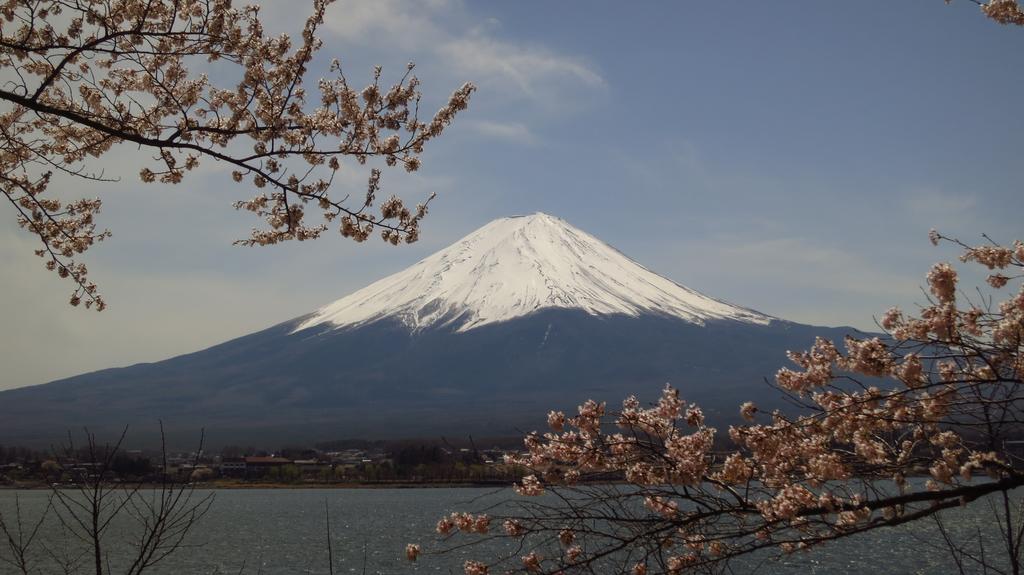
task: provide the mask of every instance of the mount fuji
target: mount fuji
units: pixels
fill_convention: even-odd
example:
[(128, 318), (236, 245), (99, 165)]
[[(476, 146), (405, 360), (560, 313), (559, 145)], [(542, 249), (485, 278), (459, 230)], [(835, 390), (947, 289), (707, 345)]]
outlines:
[(99, 371), (39, 385), (0, 392), (0, 443), (32, 445), (59, 441), (66, 430), (86, 426), (102, 435), (128, 425), (143, 433), (161, 419), (171, 433), (192, 434), (204, 427), (213, 445), (243, 442), (254, 445), (359, 437), (376, 438), (464, 434), (503, 436), (541, 427), (548, 409), (570, 409), (589, 397), (614, 404), (628, 395), (653, 400), (667, 382), (679, 388), (686, 399), (701, 404), (711, 421), (733, 422), (740, 403), (752, 398), (764, 407), (782, 406), (777, 393), (763, 382), (785, 363), (785, 350), (807, 347), (817, 335), (837, 340), (854, 329), (813, 327), (782, 320), (704, 295), (652, 272), (591, 235), (558, 218), (539, 214), (497, 219), (420, 262), (301, 317), (201, 351), (157, 362)]
[(520, 318), (546, 309), (578, 310), (593, 316), (623, 316), (660, 315), (702, 325), (709, 320), (729, 320), (766, 325), (774, 318), (719, 301), (667, 280), (648, 270), (596, 238), (555, 217), (540, 213), (495, 220), (449, 247), (404, 270), (326, 306), (295, 327), (295, 332), (325, 324), (337, 328), (362, 325), (387, 318), (396, 319), (414, 331), (430, 328), (453, 328), (458, 332)]

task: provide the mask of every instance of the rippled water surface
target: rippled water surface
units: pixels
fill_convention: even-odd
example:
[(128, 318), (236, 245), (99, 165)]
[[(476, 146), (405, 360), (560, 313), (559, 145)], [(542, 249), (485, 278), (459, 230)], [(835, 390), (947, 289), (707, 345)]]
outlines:
[[(413, 565), (404, 560), (405, 543), (422, 542), (427, 549), (438, 542), (432, 530), (439, 516), (454, 510), (477, 510), (513, 496), (510, 490), (463, 488), (416, 488), (408, 489), (338, 489), (218, 490), (211, 510), (190, 534), (189, 543), (193, 545), (168, 559), (150, 573), (328, 574), (325, 507), (329, 506), (335, 573), (461, 573), (461, 563), (467, 558), (488, 555), (480, 548), (456, 551), (442, 556), (425, 556)], [(914, 525), (878, 530), (803, 554), (756, 563), (756, 572), (772, 574), (821, 573), (858, 573), (887, 574), (956, 572), (947, 552), (930, 547), (941, 544), (934, 522), (924, 521)], [(946, 525), (958, 538), (983, 539), (990, 553), (997, 552), (999, 532), (987, 502), (981, 501), (967, 508), (946, 512)], [(9, 520), (17, 497), (27, 518), (45, 506), (48, 492), (0, 490), (0, 510)], [(54, 552), (69, 548), (56, 525), (49, 524), (40, 538)], [(112, 544), (109, 559), (115, 573), (124, 556), (122, 548)], [(736, 566), (735, 573), (755, 571), (755, 562), (749, 560)], [(131, 524), (122, 522), (115, 527), (126, 531)], [(125, 540), (115, 532), (111, 540)]]

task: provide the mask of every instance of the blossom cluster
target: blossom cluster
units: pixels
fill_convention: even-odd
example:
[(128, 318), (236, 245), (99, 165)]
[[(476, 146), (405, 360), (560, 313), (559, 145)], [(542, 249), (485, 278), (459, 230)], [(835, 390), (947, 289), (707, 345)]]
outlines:
[[(420, 119), (422, 94), (411, 63), (395, 83), (386, 83), (378, 66), (368, 86), (352, 86), (335, 59), (327, 77), (310, 86), (308, 75), (322, 43), (317, 34), (331, 0), (316, 0), (299, 36), (266, 34), (258, 6), (235, 7), (230, 0), (73, 0), (1, 1), (0, 65), (12, 72), (0, 95), (10, 107), (0, 112), (0, 189), (17, 211), (19, 225), (39, 237), (44, 247), (38, 252), (56, 273), (77, 282), (71, 304), (106, 306), (83, 267), (68, 260), (110, 235), (95, 228), (99, 199), (64, 203), (45, 194), (53, 172), (110, 182), (102, 172), (89, 170), (88, 163), (120, 143), (152, 150), (153, 163), (138, 171), (141, 181), (176, 184), (205, 161), (227, 165), (234, 182), (251, 184), (256, 196), (235, 204), (236, 209), (253, 212), (267, 223), (238, 244), (257, 245), (317, 238), (335, 222), (341, 235), (361, 242), (377, 231), (387, 243), (416, 242), (431, 197), (412, 207), (398, 197), (379, 198), (381, 170), (371, 170), (364, 194), (334, 193), (335, 176), (347, 161), (360, 166), (375, 158), (382, 164), (417, 171), (425, 144), (441, 135), (468, 103), (475, 86), (468, 83), (457, 89), (430, 119)], [(222, 61), (221, 83), (189, 69)], [(309, 224), (309, 212), (319, 211), (323, 221)]]
[(474, 516), (473, 514), (458, 512), (453, 512), (448, 516), (444, 517), (437, 522), (436, 529), (437, 533), (443, 535), (449, 535), (457, 530), (466, 533), (488, 534), (491, 518), (484, 514)]
[(590, 399), (579, 407), (575, 416), (567, 418), (563, 412), (552, 411), (547, 418), (551, 431), (543, 434), (534, 433), (524, 438), (528, 455), (507, 457), (506, 462), (527, 467), (535, 472), (526, 476), (515, 486), (520, 495), (535, 496), (544, 494), (543, 481), (572, 485), (588, 474), (621, 470), (631, 483), (648, 486), (668, 482), (696, 484), (702, 480), (709, 464), (709, 454), (714, 439), (715, 429), (705, 426), (703, 412), (696, 406), (687, 406), (676, 389), (666, 386), (657, 404), (645, 410), (635, 396), (627, 398), (614, 418), (614, 423), (620, 430), (615, 433), (604, 433), (606, 405)]
[(1024, 26), (1024, 12), (1016, 0), (990, 0), (980, 5), (981, 9), (986, 16), (1004, 25), (1011, 25)]

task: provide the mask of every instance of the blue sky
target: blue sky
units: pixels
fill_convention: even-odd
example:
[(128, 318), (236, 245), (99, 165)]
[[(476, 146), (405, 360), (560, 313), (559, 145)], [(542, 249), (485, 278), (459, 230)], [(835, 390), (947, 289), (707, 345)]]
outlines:
[[(86, 256), (111, 307), (100, 315), (64, 306), (70, 287), (45, 271), (10, 212), (0, 223), (4, 331), (2, 388), (32, 384), (95, 369), (155, 360), (198, 349), (301, 315), (418, 260), (497, 217), (539, 211), (555, 214), (610, 243), (656, 272), (700, 291), (777, 316), (810, 324), (873, 327), (873, 318), (892, 305), (914, 308), (922, 278), (933, 261), (955, 259), (955, 251), (930, 246), (926, 236), (930, 227), (972, 241), (984, 233), (1005, 241), (1024, 237), (1021, 147), (1024, 130), (1020, 65), (1024, 32), (987, 21), (970, 2), (930, 0), (831, 2), (485, 2), (380, 0), (335, 3), (328, 13), (323, 59), (339, 56), (350, 79), (368, 79), (374, 63), (396, 76), (410, 59), (416, 61), (429, 109), (435, 108), (464, 80), (480, 87), (452, 130), (426, 150), (419, 174), (385, 171), (383, 188), (412, 200), (438, 193), (420, 243), (411, 246), (357, 245), (331, 234), (316, 242), (251, 249), (230, 246), (256, 223), (229, 204), (250, 194), (215, 165), (193, 174), (180, 186), (142, 185), (135, 176), (146, 155), (123, 147), (102, 160), (122, 181), (102, 186), (68, 183), (69, 192), (100, 195), (107, 203), (101, 220), (115, 235)], [(292, 2), (265, 2), (264, 14), (274, 31), (299, 31), (302, 15)], [(357, 192), (367, 170), (349, 164), (345, 177)]]

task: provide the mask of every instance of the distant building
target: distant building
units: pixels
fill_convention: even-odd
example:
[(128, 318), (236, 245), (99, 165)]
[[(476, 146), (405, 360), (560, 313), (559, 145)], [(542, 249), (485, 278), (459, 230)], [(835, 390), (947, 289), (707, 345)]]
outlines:
[(271, 469), (278, 468), (293, 464), (291, 459), (274, 456), (249, 456), (244, 458), (245, 472), (247, 476), (261, 476)]
[(246, 475), (247, 464), (244, 458), (238, 457), (236, 458), (225, 458), (221, 461), (220, 468), (220, 472), (222, 476), (231, 477), (241, 477)]
[(318, 472), (326, 469), (330, 470), (331, 466), (329, 462), (322, 462), (316, 459), (306, 459), (302, 460), (296, 460), (292, 463), (299, 468), (304, 473)]

